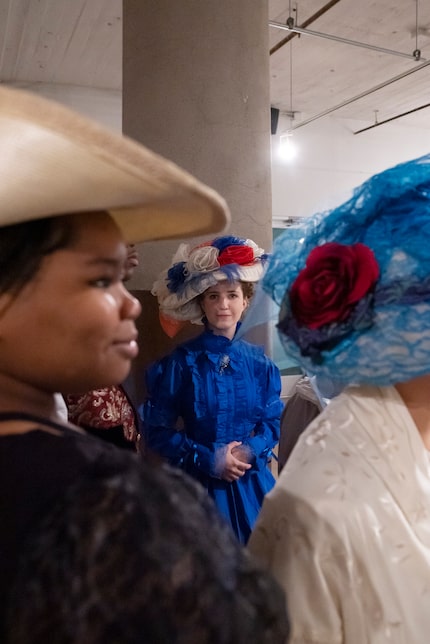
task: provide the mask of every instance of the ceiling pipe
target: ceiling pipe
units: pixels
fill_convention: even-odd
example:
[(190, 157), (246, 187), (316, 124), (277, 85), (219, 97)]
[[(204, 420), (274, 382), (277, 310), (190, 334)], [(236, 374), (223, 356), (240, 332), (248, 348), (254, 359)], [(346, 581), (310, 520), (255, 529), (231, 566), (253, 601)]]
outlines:
[[(335, 5), (341, 0), (331, 0), (315, 13), (303, 22), (300, 26), (303, 28), (305, 28), (327, 12)], [(292, 33), (280, 41), (270, 49), (270, 55), (274, 54), (277, 51), (290, 41), (292, 38), (296, 37), (296, 34)]]
[(293, 20), (291, 17), (289, 24), (285, 24), (272, 21), (269, 21), (269, 26), (277, 28), (298, 34), (324, 38), (345, 44), (364, 48), (386, 54), (394, 55), (418, 61), (426, 59), (421, 58), (421, 53), (419, 49), (414, 50), (413, 54), (408, 54), (356, 41), (350, 40), (345, 38), (306, 29), (300, 27), (296, 27), (292, 24)]
[(323, 117), (371, 94), (393, 83), (421, 70), (422, 69), (430, 65), (430, 61), (426, 61), (420, 65), (400, 74), (361, 93), (333, 107), (327, 109), (322, 112), (307, 119), (290, 128), (291, 130), (295, 130)]
[(366, 131), (387, 123), (398, 119), (416, 112), (426, 108), (430, 107), (430, 103), (412, 109), (392, 117), (379, 122), (376, 122), (372, 125), (354, 132), (353, 133), (354, 135), (362, 133)]

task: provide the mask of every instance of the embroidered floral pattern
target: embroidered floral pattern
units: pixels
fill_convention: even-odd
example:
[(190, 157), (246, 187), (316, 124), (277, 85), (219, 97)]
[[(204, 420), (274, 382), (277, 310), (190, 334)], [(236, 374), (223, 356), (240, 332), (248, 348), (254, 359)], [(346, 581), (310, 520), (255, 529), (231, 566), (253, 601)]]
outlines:
[(123, 426), (124, 435), (127, 440), (134, 440), (136, 436), (137, 432), (133, 410), (124, 391), (121, 386), (113, 386), (111, 387), (94, 390), (81, 395), (67, 395), (66, 400), (68, 408), (70, 422), (82, 427), (86, 426), (101, 429), (107, 429), (121, 425)]

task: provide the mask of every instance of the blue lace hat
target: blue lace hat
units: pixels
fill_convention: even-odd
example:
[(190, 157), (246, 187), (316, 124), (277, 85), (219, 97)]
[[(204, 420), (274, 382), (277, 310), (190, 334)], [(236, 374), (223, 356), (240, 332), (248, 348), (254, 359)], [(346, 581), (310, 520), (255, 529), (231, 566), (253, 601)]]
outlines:
[(430, 154), (396, 166), (372, 177), (354, 191), (352, 198), (333, 210), (306, 218), (286, 230), (276, 241), (269, 265), (262, 282), (263, 288), (280, 307), (278, 328), (285, 351), (310, 374), (324, 375), (344, 383), (394, 384), (430, 372)]

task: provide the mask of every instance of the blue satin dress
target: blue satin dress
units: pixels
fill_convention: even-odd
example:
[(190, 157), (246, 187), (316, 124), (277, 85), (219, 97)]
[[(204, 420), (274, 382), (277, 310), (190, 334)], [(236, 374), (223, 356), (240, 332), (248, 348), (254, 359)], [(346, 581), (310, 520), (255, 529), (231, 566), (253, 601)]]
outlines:
[[(273, 487), (275, 480), (268, 467), (273, 447), (278, 443), (282, 408), (280, 397), (281, 383), (278, 369), (264, 353), (262, 348), (242, 340), (231, 340), (207, 330), (198, 337), (179, 346), (170, 354), (153, 365), (147, 372), (148, 398), (140, 410), (142, 418), (145, 444), (153, 451), (165, 458), (170, 464), (181, 468), (204, 485), (221, 513), (227, 519), (241, 543), (246, 543), (260, 510), (265, 494)], [(230, 483), (219, 478), (216, 466), (223, 447), (232, 441), (240, 441), (250, 448), (252, 467), (239, 480)]]

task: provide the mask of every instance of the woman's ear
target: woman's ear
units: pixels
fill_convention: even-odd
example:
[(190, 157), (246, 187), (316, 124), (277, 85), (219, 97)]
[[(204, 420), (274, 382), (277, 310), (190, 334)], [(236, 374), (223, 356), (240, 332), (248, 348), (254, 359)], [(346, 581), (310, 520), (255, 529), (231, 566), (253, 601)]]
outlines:
[(245, 297), (244, 300), (244, 304), (241, 316), (241, 320), (245, 312), (249, 305), (249, 299)]
[(0, 323), (2, 318), (7, 312), (7, 311), (13, 302), (14, 298), (13, 294), (8, 293), (4, 293), (0, 295)]

